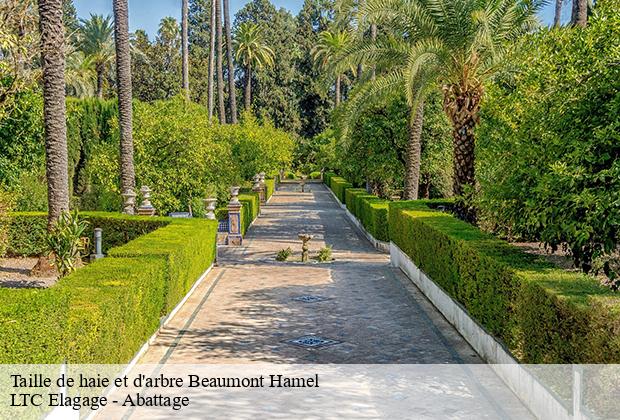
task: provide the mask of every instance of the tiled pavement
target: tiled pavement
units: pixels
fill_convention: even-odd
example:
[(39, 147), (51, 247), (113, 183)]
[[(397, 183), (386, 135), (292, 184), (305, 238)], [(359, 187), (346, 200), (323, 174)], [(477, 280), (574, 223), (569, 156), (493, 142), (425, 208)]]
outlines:
[[(301, 193), (298, 184), (282, 184), (248, 233), (242, 248), (220, 248), (219, 266), (214, 269), (142, 358), (141, 363), (223, 363), (230, 364), (257, 362), (290, 363), (349, 363), (362, 364), (385, 363), (481, 363), (480, 359), (459, 334), (454, 330), (399, 270), (389, 267), (389, 257), (375, 250), (348, 221), (342, 209), (323, 184), (309, 184), (309, 192)], [(326, 245), (332, 246), (335, 260), (330, 263), (277, 262), (274, 258), (277, 251), (290, 246), (296, 252), (292, 259), (299, 259), (300, 245), (297, 235), (301, 230), (316, 235), (310, 243), (311, 255)], [(308, 349), (286, 341), (304, 336), (319, 336), (339, 343)], [(295, 299), (304, 296), (317, 296), (324, 299), (316, 302), (305, 302)]]

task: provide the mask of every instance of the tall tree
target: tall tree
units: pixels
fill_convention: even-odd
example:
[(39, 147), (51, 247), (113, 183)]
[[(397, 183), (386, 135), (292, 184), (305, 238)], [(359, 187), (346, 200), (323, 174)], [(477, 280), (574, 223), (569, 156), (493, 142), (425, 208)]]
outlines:
[(226, 122), (225, 102), (224, 95), (223, 60), (223, 44), (222, 40), (223, 36), (222, 27), (222, 23), (221, 0), (215, 0), (215, 15), (216, 23), (215, 21), (216, 35), (216, 71), (218, 95), (218, 110), (219, 120), (221, 124), (225, 124)]
[(189, 99), (189, 52), (188, 29), (188, 0), (182, 0), (182, 84), (185, 96), (188, 101)]
[(41, 59), (43, 71), (43, 91), (46, 159), (46, 172), (48, 187), (48, 228), (52, 228), (62, 213), (68, 211), (69, 205), (68, 159), (66, 117), (65, 90), (65, 31), (63, 23), (63, 0), (39, 0), (39, 26), (41, 38)]
[[(382, 28), (389, 28), (394, 35), (372, 45), (363, 45), (353, 48), (351, 52), (357, 59), (374, 57), (393, 64), (387, 66), (390, 72), (375, 81), (377, 88), (391, 88), (395, 82), (405, 79), (415, 87), (406, 91), (413, 109), (424, 100), (425, 94), (440, 85), (444, 98), (444, 109), (452, 124), (454, 148), (454, 194), (460, 196), (475, 186), (475, 129), (479, 120), (480, 104), (484, 91), (484, 82), (495, 74), (502, 59), (508, 43), (539, 24), (536, 15), (545, 1), (515, 0), (413, 0), (405, 2), (401, 0), (367, 0), (361, 11), (369, 21), (375, 22)], [(405, 49), (399, 50), (394, 46), (404, 41), (408, 44)], [(475, 214), (471, 213), (464, 216), (475, 219)]]
[[(339, 58), (352, 43), (353, 39), (351, 35), (348, 31), (336, 30), (338, 31), (324, 31), (319, 34), (319, 39), (317, 45), (312, 49), (313, 57), (322, 69), (327, 70), (335, 76), (335, 106), (339, 105), (341, 101), (341, 83), (343, 75), (342, 69), (335, 65)], [(352, 71), (354, 66), (350, 66)]]
[(254, 68), (260, 68), (273, 66), (274, 60), (274, 55), (272, 50), (264, 43), (262, 27), (256, 24), (245, 22), (240, 25), (237, 30), (235, 41), (236, 59), (243, 64), (245, 71), (245, 108), (247, 111), (251, 110), (252, 98), (252, 72)]
[(233, 55), (233, 45), (231, 31), (231, 26), (229, 6), (229, 0), (223, 0), (224, 16), (224, 24), (226, 40), (227, 64), (228, 75), (229, 100), (231, 123), (236, 125), (237, 121), (237, 115), (236, 92), (234, 68)]
[(114, 41), (114, 29), (111, 16), (107, 16), (91, 14), (89, 19), (82, 19), (80, 30), (80, 48), (94, 63), (97, 76), (97, 97), (103, 98), (104, 92), (104, 85), (106, 73), (115, 56)]
[(132, 92), (131, 59), (129, 37), (129, 17), (128, 4), (127, 0), (113, 0), (113, 8), (115, 20), (115, 33), (117, 82), (120, 135), (120, 163), (121, 191), (133, 190), (135, 187), (135, 173), (133, 156), (134, 152), (133, 148), (132, 117)]
[(573, 0), (571, 20), (571, 24), (575, 26), (585, 27), (587, 26), (588, 12), (588, 0)]
[(561, 25), (561, 17), (563, 0), (556, 0), (555, 3), (554, 21), (553, 26), (556, 27), (560, 27)]
[(210, 30), (209, 64), (208, 85), (208, 100), (209, 118), (211, 119), (213, 115), (214, 101), (214, 87), (215, 57), (216, 31), (215, 33), (216, 8), (216, 4), (217, 0), (211, 0)]

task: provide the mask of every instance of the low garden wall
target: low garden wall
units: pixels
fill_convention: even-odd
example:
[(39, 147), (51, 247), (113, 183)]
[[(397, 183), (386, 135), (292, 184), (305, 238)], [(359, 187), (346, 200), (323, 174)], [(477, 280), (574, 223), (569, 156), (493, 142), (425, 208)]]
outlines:
[[(202, 219), (141, 218), (116, 214), (88, 213), (84, 217), (90, 221), (90, 228), (102, 227), (108, 256), (74, 272), (49, 289), (0, 289), (0, 363), (87, 363), (124, 363), (130, 360), (145, 342), (159, 327), (161, 318), (169, 313), (190, 289), (195, 281), (212, 265), (215, 257), (217, 222)], [(11, 248), (14, 254), (34, 255), (41, 231), (40, 226), (45, 226), (45, 218), (38, 214), (17, 214), (13, 219), (11, 229), (30, 227), (20, 233), (21, 241), (15, 242), (16, 235), (11, 237)]]
[(620, 296), (586, 275), (561, 269), (539, 257), (529, 254), (458, 219), (449, 213), (433, 210), (437, 206), (451, 204), (445, 200), (425, 200), (389, 202), (368, 194), (364, 189), (355, 188), (344, 179), (332, 173), (325, 173), (324, 181), (339, 199), (373, 237), (385, 241), (390, 241), (411, 260), (420, 271), (463, 308), (470, 317), (507, 349), (516, 360), (525, 363), (619, 363), (620, 356)]

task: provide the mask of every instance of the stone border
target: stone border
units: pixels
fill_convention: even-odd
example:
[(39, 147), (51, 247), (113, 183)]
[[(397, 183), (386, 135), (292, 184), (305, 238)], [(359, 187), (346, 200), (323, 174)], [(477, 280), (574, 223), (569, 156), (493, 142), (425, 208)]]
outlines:
[(390, 243), (378, 240), (371, 235), (364, 227), (360, 221), (349, 211), (345, 204), (342, 204), (329, 187), (325, 184), (324, 184), (329, 192), (335, 200), (345, 212), (345, 213), (350, 220), (362, 233), (371, 243), (375, 249), (382, 252), (387, 254), (390, 253)]
[(456, 329), (502, 380), (536, 417), (543, 419), (550, 419), (567, 420), (572, 419), (571, 410), (555, 397), (551, 391), (539, 381), (514, 359), (506, 347), (498, 341), (471, 317), (464, 308), (423, 272), (415, 264), (396, 244), (390, 241), (390, 255), (391, 265), (400, 269), (423, 293), (430, 301)]

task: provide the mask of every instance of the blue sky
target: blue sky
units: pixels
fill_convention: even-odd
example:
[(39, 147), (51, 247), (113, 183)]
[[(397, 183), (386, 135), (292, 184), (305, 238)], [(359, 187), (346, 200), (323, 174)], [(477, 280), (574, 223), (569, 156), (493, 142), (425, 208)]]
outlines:
[[(145, 29), (152, 38), (156, 35), (159, 23), (162, 18), (168, 16), (172, 16), (180, 19), (181, 0), (129, 0), (130, 16), (130, 30)], [(91, 13), (98, 14), (112, 14), (112, 0), (74, 0), (77, 10), (79, 18), (87, 18)], [(303, 4), (303, 0), (271, 0), (278, 8), (283, 7), (289, 10), (294, 14), (297, 14)], [(544, 22), (548, 23), (552, 21), (553, 14), (554, 2), (550, 2), (541, 16)], [(249, 0), (230, 0), (231, 14), (232, 16)], [(570, 13), (568, 4), (565, 8), (563, 15), (567, 20)]]

